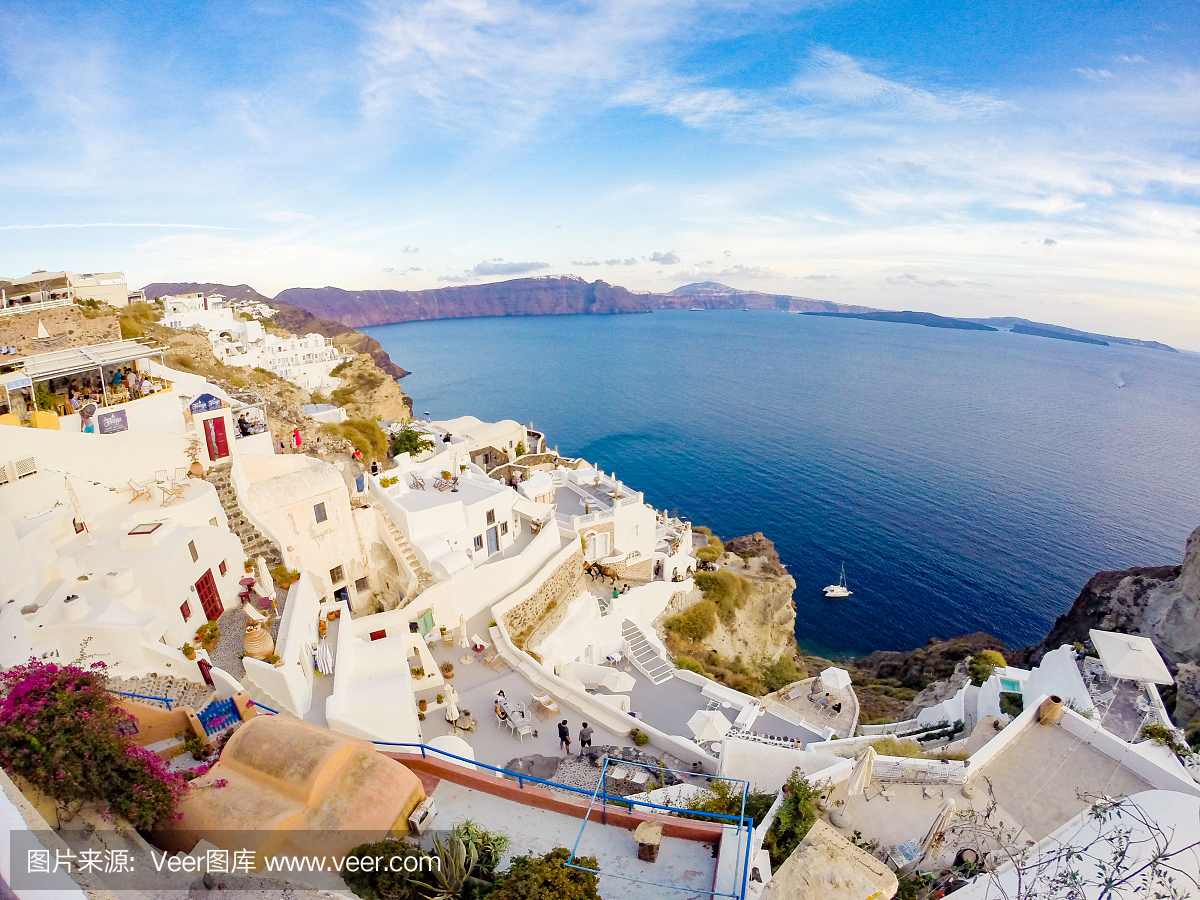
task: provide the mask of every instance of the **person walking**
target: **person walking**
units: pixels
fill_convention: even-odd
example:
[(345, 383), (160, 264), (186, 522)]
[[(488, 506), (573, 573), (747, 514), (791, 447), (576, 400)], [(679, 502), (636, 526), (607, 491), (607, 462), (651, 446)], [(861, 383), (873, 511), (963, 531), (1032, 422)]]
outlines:
[(560, 741), (560, 749), (565, 749), (566, 755), (571, 755), (571, 751), (570, 746), (571, 742), (570, 731), (567, 719), (563, 719), (558, 726), (558, 730)]
[(315, 452), (319, 459), (324, 459), (325, 455), (325, 449), (321, 437), (318, 435), (314, 445)]
[(587, 722), (584, 722), (579, 733), (579, 743), (581, 751), (585, 748), (590, 748), (592, 744), (592, 729)]
[(293, 431), (294, 452), (298, 453), (301, 451), (303, 440), (301, 433), (297, 426)]
[(278, 442), (278, 451), (281, 455), (286, 452), (285, 441), (281, 438)]

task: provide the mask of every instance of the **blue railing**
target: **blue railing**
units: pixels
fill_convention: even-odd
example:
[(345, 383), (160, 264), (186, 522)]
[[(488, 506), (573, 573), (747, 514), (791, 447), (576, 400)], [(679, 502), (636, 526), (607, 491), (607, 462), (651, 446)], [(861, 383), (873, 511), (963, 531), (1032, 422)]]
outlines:
[(165, 697), (120, 691), (109, 689), (109, 692), (117, 695), (135, 698), (144, 700), (159, 701), (165, 703), (168, 711), (172, 710), (172, 705), (173, 701), (169, 698)]
[(263, 710), (273, 715), (279, 715), (278, 711), (270, 707), (265, 704), (255, 700), (250, 700), (250, 705)]
[[(375, 746), (418, 749), (424, 759), (430, 752), (472, 767), (485, 769), (517, 780), (521, 789), (528, 782), (590, 797), (591, 801), (585, 820), (585, 824), (597, 799), (602, 800), (601, 819), (602, 824), (607, 824), (607, 806), (609, 802), (626, 807), (631, 813), (634, 806), (670, 813), (686, 812), (696, 814), (694, 810), (687, 810), (619, 796), (609, 795), (599, 789), (605, 782), (603, 776), (594, 791), (535, 777), (459, 756), (424, 744), (372, 741)], [(742, 794), (742, 814), (736, 815), (704, 812), (699, 814), (711, 819), (725, 821), (736, 825), (739, 833), (746, 828), (746, 845), (743, 863), (741, 892), (736, 895), (724, 894), (719, 896), (733, 896), (744, 899), (748, 886), (753, 825), (753, 818), (745, 815), (745, 792)], [(673, 771), (657, 766), (635, 763), (643, 767), (665, 771)], [(567, 862), (569, 866), (591, 872), (597, 871)], [(715, 897), (719, 895), (714, 892), (703, 892)], [(627, 765), (631, 763), (621, 760), (613, 760)], [(605, 772), (610, 759), (606, 758), (605, 763)], [(720, 778), (731, 782), (736, 779)], [(574, 848), (571, 855), (572, 860), (575, 854)], [(686, 775), (695, 773), (677, 773)]]

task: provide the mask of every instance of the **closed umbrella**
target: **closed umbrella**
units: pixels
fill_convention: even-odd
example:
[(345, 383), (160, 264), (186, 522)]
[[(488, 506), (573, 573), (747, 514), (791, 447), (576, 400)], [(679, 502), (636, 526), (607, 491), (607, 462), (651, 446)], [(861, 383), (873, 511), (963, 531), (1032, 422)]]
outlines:
[(849, 778), (847, 790), (849, 796), (854, 796), (862, 794), (870, 783), (873, 775), (873, 766), (877, 753), (873, 747), (868, 746), (858, 756), (854, 767)]
[(849, 687), (851, 683), (851, 677), (848, 671), (839, 667), (828, 667), (820, 673), (821, 680), (824, 685), (832, 689), (844, 689)]
[(64, 475), (64, 479), (69, 499), (73, 508), (75, 521), (83, 530), (87, 530), (84, 514), (80, 503), (69, 477)]
[(940, 846), (956, 812), (956, 806), (953, 799), (946, 799), (943, 803), (938, 814), (924, 838), (921, 845), (923, 852), (928, 853)]
[(711, 741), (723, 739), (732, 726), (726, 717), (717, 710), (699, 710), (688, 721), (687, 725), (692, 732), (696, 741)]
[(460, 716), (460, 711), (458, 707), (458, 696), (455, 688), (451, 685), (446, 685), (445, 706), (445, 716), (447, 721), (452, 724), (455, 723)]

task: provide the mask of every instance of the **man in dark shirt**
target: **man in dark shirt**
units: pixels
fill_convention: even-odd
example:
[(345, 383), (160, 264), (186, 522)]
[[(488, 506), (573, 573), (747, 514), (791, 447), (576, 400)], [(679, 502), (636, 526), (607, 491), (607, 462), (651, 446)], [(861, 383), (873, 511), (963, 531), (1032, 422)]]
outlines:
[(592, 729), (587, 722), (584, 722), (579, 733), (579, 741), (581, 749), (591, 747), (592, 743)]
[(564, 749), (567, 755), (571, 754), (570, 745), (571, 741), (568, 720), (564, 719), (558, 726), (558, 730), (560, 741), (560, 749)]

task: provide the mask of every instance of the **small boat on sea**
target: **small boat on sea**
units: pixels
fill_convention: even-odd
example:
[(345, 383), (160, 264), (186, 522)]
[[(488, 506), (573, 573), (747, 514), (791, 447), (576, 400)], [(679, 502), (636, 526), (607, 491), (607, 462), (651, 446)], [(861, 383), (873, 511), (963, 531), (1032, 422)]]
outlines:
[(829, 585), (824, 588), (824, 595), (828, 598), (844, 598), (852, 595), (852, 592), (847, 588), (845, 571), (843, 563), (841, 570), (840, 580), (838, 584)]
[(707, 311), (706, 308), (700, 307), (693, 307), (688, 309), (690, 310), (688, 311)]

